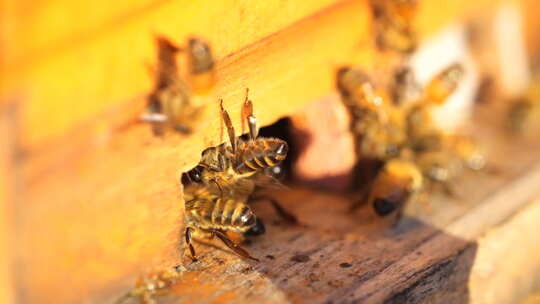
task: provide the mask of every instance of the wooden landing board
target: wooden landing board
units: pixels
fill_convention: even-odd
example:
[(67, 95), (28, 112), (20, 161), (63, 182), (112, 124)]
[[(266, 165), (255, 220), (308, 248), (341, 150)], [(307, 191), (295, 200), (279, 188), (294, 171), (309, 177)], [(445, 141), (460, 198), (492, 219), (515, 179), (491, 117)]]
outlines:
[[(255, 207), (259, 214), (267, 223), (267, 235), (251, 240), (245, 248), (263, 261), (258, 263), (242, 260), (216, 242), (211, 246), (200, 243), (195, 244), (201, 259), (195, 264), (185, 258), (183, 277), (170, 294), (159, 298), (165, 303), (421, 303), (505, 303), (514, 303), (525, 297), (540, 278), (540, 252), (537, 220), (540, 216), (540, 201), (534, 199), (540, 197), (540, 163), (537, 155), (530, 152), (539, 147), (508, 138), (491, 143), (492, 165), (499, 171), (496, 175), (474, 173), (466, 174), (456, 185), (457, 192), (463, 194), (459, 200), (435, 195), (428, 208), (418, 204), (409, 205), (406, 219), (396, 228), (391, 229), (372, 214), (370, 208), (364, 208), (355, 213), (348, 212), (351, 198), (299, 189), (275, 193), (275, 197), (300, 218), (302, 226), (285, 226), (270, 207), (261, 203)], [(130, 282), (126, 280), (120, 283), (127, 288)]]

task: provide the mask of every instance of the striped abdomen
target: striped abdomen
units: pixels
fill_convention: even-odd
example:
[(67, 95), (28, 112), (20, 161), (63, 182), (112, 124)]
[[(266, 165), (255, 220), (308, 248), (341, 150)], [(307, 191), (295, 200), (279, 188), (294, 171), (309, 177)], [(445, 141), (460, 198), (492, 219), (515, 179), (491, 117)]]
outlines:
[(280, 139), (274, 138), (260, 138), (255, 140), (244, 142), (239, 146), (235, 160), (235, 171), (241, 174), (248, 173), (260, 170), (280, 164), (287, 156), (288, 146), (286, 142)]
[(190, 221), (199, 228), (211, 230), (212, 229), (227, 230), (244, 233), (256, 224), (256, 216), (246, 204), (230, 199), (223, 199), (217, 196), (211, 199), (197, 199), (186, 202), (186, 212), (188, 213)]

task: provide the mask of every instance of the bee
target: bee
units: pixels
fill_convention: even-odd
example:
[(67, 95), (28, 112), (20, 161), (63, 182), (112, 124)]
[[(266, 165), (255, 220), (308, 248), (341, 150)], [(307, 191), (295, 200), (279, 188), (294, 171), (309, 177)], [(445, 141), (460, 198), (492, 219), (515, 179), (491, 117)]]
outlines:
[(142, 116), (143, 121), (154, 123), (154, 131), (158, 134), (163, 133), (163, 128), (169, 128), (185, 134), (191, 133), (194, 123), (201, 114), (201, 107), (194, 104), (193, 99), (194, 95), (205, 93), (214, 86), (214, 63), (210, 49), (207, 43), (197, 38), (192, 38), (188, 40), (187, 54), (189, 70), (189, 84), (184, 81), (180, 75), (176, 59), (177, 55), (182, 49), (163, 37), (159, 37), (157, 41), (158, 49), (158, 63), (155, 73), (156, 85), (149, 98), (149, 111)]
[(155, 304), (156, 302), (154, 299), (155, 296), (167, 293), (171, 287), (178, 283), (180, 278), (180, 270), (179, 266), (175, 266), (175, 267), (158, 272), (153, 273), (147, 276), (144, 276), (138, 279), (133, 289), (115, 301), (115, 304), (120, 304), (124, 303), (131, 298), (138, 298), (141, 304)]
[(254, 213), (246, 202), (235, 197), (224, 197), (210, 192), (207, 188), (202, 187), (194, 191), (185, 193), (185, 220), (186, 226), (184, 235), (187, 246), (188, 245), (192, 259), (196, 261), (197, 259), (195, 250), (192, 244), (192, 232), (197, 232), (208, 238), (212, 238), (216, 236), (228, 247), (240, 256), (254, 260), (259, 261), (258, 259), (253, 257), (245, 250), (228, 238), (225, 232), (230, 231), (242, 234), (251, 230), (255, 227), (257, 230), (257, 219)]
[(533, 80), (532, 83), (525, 95), (511, 101), (511, 104), (507, 116), (508, 126), (511, 131), (522, 134), (527, 130), (538, 128), (540, 125), (540, 76), (536, 76)]
[(417, 39), (412, 26), (417, 5), (417, 0), (372, 0), (371, 2), (374, 19), (374, 27), (377, 46), (382, 49), (388, 49), (407, 54), (413, 53), (417, 46)]
[(243, 192), (251, 193), (256, 184), (267, 185), (273, 182), (278, 183), (273, 177), (267, 174), (267, 169), (280, 165), (286, 158), (288, 151), (288, 146), (285, 141), (277, 138), (258, 137), (258, 133), (252, 102), (248, 97), (248, 90), (246, 90), (246, 96), (243, 107), (243, 111), (249, 128), (248, 139), (244, 140), (236, 137), (229, 114), (223, 107), (221, 101), (221, 115), (226, 127), (230, 142), (209, 148), (203, 151), (201, 160), (196, 167), (182, 174), (182, 183), (186, 186), (194, 184), (203, 184), (207, 187), (212, 188), (222, 194), (228, 192), (244, 188)]
[(342, 96), (342, 100), (349, 111), (351, 115), (351, 130), (356, 136), (356, 154), (362, 157), (384, 160), (398, 156), (400, 151), (406, 140), (405, 123), (403, 112), (388, 101), (388, 97), (381, 90), (377, 91), (367, 76), (359, 70), (345, 68), (338, 71), (337, 84), (338, 88)]
[(188, 62), (190, 83), (193, 91), (197, 94), (203, 94), (208, 92), (215, 84), (215, 70), (214, 66), (215, 64), (211, 49), (208, 43), (198, 38), (193, 37), (189, 39), (188, 44), (187, 60)]
[(391, 214), (396, 214), (397, 221), (401, 216), (403, 208), (413, 195), (423, 188), (423, 176), (420, 170), (414, 162), (398, 158), (394, 158), (386, 162), (373, 181), (368, 197), (368, 203), (372, 207), (376, 214), (382, 217), (387, 217)]
[(288, 150), (288, 144), (280, 139), (259, 137), (251, 100), (246, 89), (246, 96), (243, 107), (243, 112), (249, 128), (247, 140), (237, 137), (228, 113), (223, 106), (221, 101), (221, 115), (227, 129), (229, 142), (205, 150), (198, 165), (192, 169), (182, 174), (181, 181), (185, 188), (186, 223), (185, 238), (193, 258), (196, 259), (195, 254), (191, 241), (191, 231), (196, 231), (208, 237), (216, 236), (240, 256), (256, 260), (244, 250), (229, 239), (224, 232), (229, 231), (245, 235), (260, 235), (266, 231), (263, 222), (255, 216), (248, 204), (256, 201), (265, 200), (269, 201), (280, 216), (292, 223), (297, 223), (296, 217), (285, 211), (277, 201), (257, 191), (262, 187), (281, 186), (275, 175), (279, 174), (280, 165), (286, 157)]
[(418, 102), (409, 108), (406, 114), (407, 128), (408, 138), (414, 151), (421, 151), (430, 149), (434, 149), (441, 146), (441, 141), (444, 137), (442, 132), (435, 124), (432, 117), (432, 112), (433, 108), (444, 103), (448, 98), (456, 89), (464, 74), (464, 70), (462, 65), (456, 63), (447, 67), (433, 78), (428, 84), (424, 90), (423, 95)]

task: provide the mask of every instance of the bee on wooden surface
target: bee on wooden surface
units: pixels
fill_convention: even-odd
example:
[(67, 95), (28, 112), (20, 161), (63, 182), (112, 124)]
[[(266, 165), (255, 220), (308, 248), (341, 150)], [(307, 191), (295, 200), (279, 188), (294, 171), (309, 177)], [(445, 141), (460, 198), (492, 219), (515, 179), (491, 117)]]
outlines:
[(338, 72), (337, 84), (342, 96), (342, 100), (347, 108), (351, 116), (351, 129), (357, 138), (356, 141), (356, 152), (358, 156), (383, 160), (398, 156), (401, 148), (405, 143), (406, 138), (405, 123), (403, 112), (392, 104), (388, 102), (388, 98), (381, 89), (377, 91), (367, 76), (359, 70), (344, 68)]
[(198, 165), (182, 175), (181, 181), (184, 186), (187, 227), (185, 233), (186, 239), (193, 257), (195, 257), (194, 250), (191, 244), (191, 233), (194, 231), (208, 237), (216, 236), (238, 254), (244, 257), (254, 259), (244, 250), (227, 238), (224, 231), (230, 231), (246, 235), (258, 235), (265, 232), (264, 223), (255, 217), (248, 204), (256, 201), (265, 200), (269, 201), (280, 216), (292, 223), (297, 223), (296, 217), (287, 212), (273, 199), (260, 193), (259, 189), (266, 187), (276, 187), (282, 185), (276, 177), (280, 165), (286, 157), (288, 150), (288, 144), (282, 139), (259, 137), (252, 104), (247, 95), (247, 90), (243, 108), (243, 112), (249, 128), (247, 139), (237, 137), (228, 113), (221, 103), (221, 115), (227, 129), (229, 142), (205, 150)]
[(423, 176), (419, 169), (413, 162), (397, 158), (386, 162), (375, 178), (371, 186), (368, 196), (368, 203), (372, 207), (376, 214), (382, 217), (386, 217), (392, 214), (396, 214), (396, 219), (400, 219), (403, 208), (410, 198), (422, 188), (423, 182)]
[(170, 288), (180, 281), (180, 273), (179, 266), (177, 266), (172, 268), (150, 274), (150, 275), (139, 278), (136, 283), (134, 288), (114, 302), (117, 304), (126, 303), (129, 299), (138, 298), (140, 304), (153, 304), (157, 303), (154, 298), (155, 296), (162, 295), (168, 292)]
[(215, 64), (211, 49), (208, 43), (198, 38), (189, 38), (187, 52), (189, 72), (190, 84), (195, 94), (205, 94), (215, 85), (215, 71), (214, 66)]
[(446, 68), (432, 79), (425, 88), (423, 95), (417, 103), (410, 107), (406, 114), (408, 138), (411, 143), (412, 147), (415, 151), (421, 151), (432, 148), (440, 145), (440, 141), (443, 137), (442, 132), (435, 124), (432, 117), (432, 112), (435, 107), (444, 103), (448, 98), (457, 88), (464, 73), (463, 67), (459, 64), (452, 64)]
[(378, 47), (384, 50), (388, 49), (403, 53), (409, 54), (415, 50), (417, 46), (417, 39), (413, 29), (413, 21), (417, 5), (417, 0), (372, 0), (371, 2), (374, 19), (374, 25), (376, 41)]
[(163, 37), (157, 39), (158, 50), (157, 67), (155, 71), (156, 85), (149, 98), (149, 110), (142, 117), (143, 121), (154, 123), (154, 131), (158, 134), (162, 134), (165, 127), (184, 133), (190, 133), (201, 112), (201, 107), (194, 104), (193, 98), (197, 95), (207, 93), (214, 85), (214, 63), (209, 45), (200, 39), (192, 38), (188, 40), (187, 55), (189, 84), (184, 81), (180, 75), (176, 59), (177, 55), (182, 49)]
[(226, 197), (214, 194), (205, 188), (199, 188), (195, 191), (185, 193), (185, 220), (186, 226), (184, 235), (193, 260), (197, 260), (195, 250), (192, 244), (192, 233), (196, 232), (205, 237), (212, 238), (216, 236), (228, 247), (240, 256), (258, 261), (245, 250), (228, 238), (225, 232), (230, 231), (243, 234), (249, 231), (258, 224), (254, 213), (246, 202), (235, 197)]

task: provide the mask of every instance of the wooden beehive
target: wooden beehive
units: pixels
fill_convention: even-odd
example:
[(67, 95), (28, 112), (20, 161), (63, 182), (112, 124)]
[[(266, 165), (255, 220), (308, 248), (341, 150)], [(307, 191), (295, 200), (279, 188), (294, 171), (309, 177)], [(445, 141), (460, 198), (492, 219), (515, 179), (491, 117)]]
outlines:
[[(334, 74), (341, 65), (352, 64), (372, 69), (389, 68), (399, 60), (392, 54), (378, 51), (374, 46), (369, 1), (312, 0), (291, 2), (277, 1), (212, 1), (202, 5), (193, 1), (71, 2), (58, 0), (36, 4), (28, 1), (9, 3), (1, 10), (0, 157), (0, 254), (2, 262), (0, 300), (9, 303), (109, 303), (126, 291), (140, 274), (183, 262), (179, 249), (183, 215), (182, 194), (178, 184), (179, 174), (197, 164), (202, 149), (225, 141), (217, 100), (221, 97), (240, 131), (240, 106), (247, 86), (260, 123), (267, 126), (280, 118), (296, 114), (310, 103), (326, 98), (336, 100)], [(465, 176), (463, 204), (452, 203), (442, 198), (429, 213), (420, 211), (415, 218), (408, 218), (402, 228), (385, 233), (379, 223), (362, 212), (353, 217), (347, 215), (348, 201), (342, 197), (301, 189), (277, 193), (286, 206), (298, 215), (306, 227), (271, 226), (268, 234), (247, 247), (264, 259), (256, 265), (219, 250), (198, 245), (204, 257), (200, 263), (187, 264), (184, 278), (164, 300), (171, 303), (226, 302), (305, 303), (347, 302), (370, 303), (390, 302), (489, 303), (518, 301), (538, 286), (540, 275), (540, 251), (536, 220), (540, 214), (540, 202), (535, 201), (540, 183), (539, 156), (529, 152), (537, 146), (514, 145), (510, 138), (494, 141), (494, 164), (504, 169), (500, 176)], [(154, 81), (148, 67), (155, 64), (156, 36), (164, 36), (182, 45), (193, 34), (210, 41), (216, 58), (216, 87), (200, 101), (205, 108), (196, 131), (188, 136), (172, 133), (157, 138), (138, 117), (144, 110)], [(533, 0), (483, 1), (444, 0), (440, 1), (420, 1), (415, 26), (422, 40), (430, 39), (451, 23), (470, 21), (503, 5), (514, 5), (523, 17), (526, 47), (533, 62), (540, 46), (537, 33), (539, 5)], [(270, 218), (274, 215), (262, 207), (261, 214)]]

